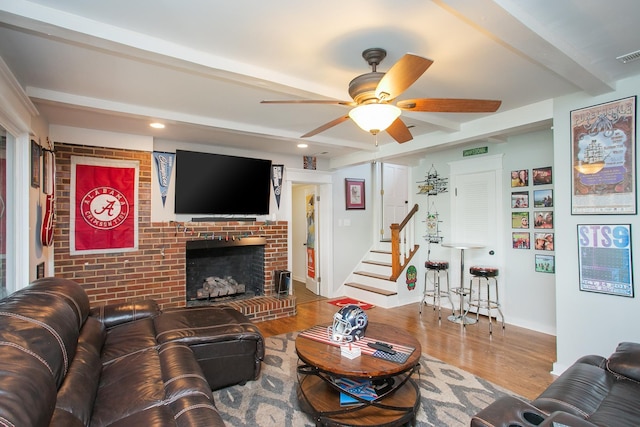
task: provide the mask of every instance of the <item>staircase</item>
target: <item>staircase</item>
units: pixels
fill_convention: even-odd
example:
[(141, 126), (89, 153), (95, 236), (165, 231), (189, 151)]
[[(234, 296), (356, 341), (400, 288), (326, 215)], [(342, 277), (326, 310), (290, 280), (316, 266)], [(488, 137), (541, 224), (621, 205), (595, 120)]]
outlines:
[(397, 295), (397, 285), (395, 281), (390, 280), (392, 273), (391, 255), (390, 244), (381, 243), (382, 248), (371, 250), (352, 273), (345, 284), (345, 295), (355, 299), (370, 303), (381, 307), (388, 308), (398, 306)]
[(376, 248), (369, 251), (357, 267), (350, 275), (344, 285), (344, 292), (346, 296), (376, 305), (385, 308), (395, 307), (409, 302), (416, 296), (407, 288), (406, 279), (403, 273), (419, 247), (414, 243), (414, 217), (418, 209), (417, 203), (400, 224), (391, 224), (391, 242), (380, 242)]

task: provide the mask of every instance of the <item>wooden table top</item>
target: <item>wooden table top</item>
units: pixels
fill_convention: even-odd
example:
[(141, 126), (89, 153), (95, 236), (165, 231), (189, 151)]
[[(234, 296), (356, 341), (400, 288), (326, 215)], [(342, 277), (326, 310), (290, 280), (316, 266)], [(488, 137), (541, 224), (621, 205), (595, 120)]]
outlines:
[[(360, 378), (378, 378), (394, 376), (410, 369), (418, 364), (421, 353), (421, 346), (418, 340), (403, 330), (383, 324), (369, 322), (365, 333), (365, 337), (388, 343), (407, 346), (416, 348), (404, 363), (399, 363), (364, 354), (354, 359), (343, 357), (339, 346), (320, 342), (306, 337), (298, 336), (296, 340), (296, 351), (299, 357), (303, 362), (331, 375)], [(328, 323), (325, 327), (331, 326)]]

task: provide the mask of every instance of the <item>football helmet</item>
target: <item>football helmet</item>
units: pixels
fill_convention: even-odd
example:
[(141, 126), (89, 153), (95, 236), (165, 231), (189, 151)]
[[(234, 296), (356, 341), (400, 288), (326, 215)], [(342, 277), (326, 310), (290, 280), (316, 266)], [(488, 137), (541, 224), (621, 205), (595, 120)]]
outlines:
[(333, 325), (328, 328), (329, 337), (333, 342), (346, 343), (356, 341), (363, 337), (368, 323), (368, 319), (366, 314), (362, 308), (354, 304), (343, 306), (334, 316), (333, 321)]

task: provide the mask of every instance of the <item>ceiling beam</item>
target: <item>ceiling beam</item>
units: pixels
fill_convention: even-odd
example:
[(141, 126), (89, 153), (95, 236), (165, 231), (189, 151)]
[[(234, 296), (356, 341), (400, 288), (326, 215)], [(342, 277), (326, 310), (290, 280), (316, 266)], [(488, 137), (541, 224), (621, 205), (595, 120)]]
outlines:
[(608, 81), (607, 77), (599, 75), (587, 61), (582, 59), (575, 49), (563, 40), (556, 36), (543, 23), (539, 22), (527, 13), (514, 0), (434, 0), (436, 3), (499, 42), (541, 66), (553, 72), (568, 82), (573, 84), (586, 93), (594, 96), (613, 91), (615, 87), (614, 82)]

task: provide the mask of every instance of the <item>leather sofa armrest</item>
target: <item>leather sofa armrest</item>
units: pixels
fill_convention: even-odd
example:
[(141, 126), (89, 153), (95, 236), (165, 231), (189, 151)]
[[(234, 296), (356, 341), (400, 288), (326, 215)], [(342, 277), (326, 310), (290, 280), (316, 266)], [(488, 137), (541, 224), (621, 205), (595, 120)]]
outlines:
[(108, 328), (129, 322), (145, 318), (153, 318), (159, 315), (161, 311), (155, 300), (143, 300), (114, 304), (105, 305), (97, 307), (91, 309), (91, 316), (96, 317)]
[(562, 425), (574, 427), (598, 427), (597, 425), (592, 423), (585, 419), (565, 412), (558, 411), (550, 414), (538, 427), (556, 427)]
[(471, 427), (510, 427), (514, 426), (527, 427), (537, 426), (545, 419), (547, 415), (531, 404), (523, 399), (512, 396), (504, 396), (491, 404), (473, 417), (470, 423)]

